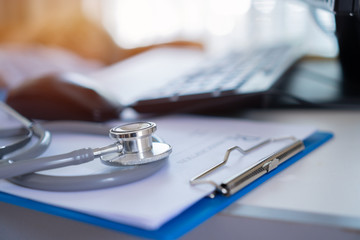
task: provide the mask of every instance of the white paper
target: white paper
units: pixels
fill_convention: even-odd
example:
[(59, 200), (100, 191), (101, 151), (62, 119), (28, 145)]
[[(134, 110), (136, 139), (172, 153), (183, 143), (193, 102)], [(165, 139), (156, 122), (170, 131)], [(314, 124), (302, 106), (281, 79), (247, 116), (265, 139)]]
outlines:
[[(156, 122), (158, 126), (157, 134), (174, 148), (167, 165), (154, 175), (137, 182), (122, 186), (99, 190), (72, 192), (52, 192), (29, 189), (14, 185), (5, 180), (0, 180), (0, 190), (7, 193), (61, 207), (89, 214), (122, 223), (146, 229), (156, 229), (211, 192), (214, 187), (205, 185), (197, 186), (190, 186), (189, 179), (221, 161), (227, 148), (237, 145), (246, 149), (262, 140), (275, 137), (293, 136), (303, 140), (315, 131), (314, 127), (304, 126), (280, 125), (280, 124), (244, 121), (232, 119), (188, 116), (172, 116), (152, 120)], [(45, 155), (58, 154), (84, 147), (99, 147), (112, 141), (106, 137), (80, 135), (54, 134), (51, 146)], [(211, 176), (217, 179), (239, 171), (255, 163), (260, 159), (276, 151), (290, 142), (272, 143), (244, 157), (239, 153), (232, 154), (228, 164)], [(103, 171), (112, 167), (103, 165), (98, 160), (86, 164), (48, 171), (47, 174), (64, 175), (89, 174), (99, 169)]]

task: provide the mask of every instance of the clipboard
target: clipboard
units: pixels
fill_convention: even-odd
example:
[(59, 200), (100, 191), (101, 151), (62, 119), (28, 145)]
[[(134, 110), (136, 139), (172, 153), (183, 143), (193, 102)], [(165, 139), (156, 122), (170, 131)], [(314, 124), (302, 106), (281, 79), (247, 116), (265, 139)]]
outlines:
[(182, 236), (206, 220), (219, 212), (269, 179), (323, 144), (333, 137), (333, 133), (317, 131), (303, 141), (304, 149), (277, 166), (277, 167), (267, 172), (259, 177), (236, 192), (228, 196), (221, 194), (216, 195), (212, 198), (206, 197), (202, 199), (156, 230), (147, 230), (112, 221), (71, 210), (31, 200), (6, 193), (0, 191), (0, 201), (55, 215), (106, 228), (141, 237), (153, 239), (175, 239)]

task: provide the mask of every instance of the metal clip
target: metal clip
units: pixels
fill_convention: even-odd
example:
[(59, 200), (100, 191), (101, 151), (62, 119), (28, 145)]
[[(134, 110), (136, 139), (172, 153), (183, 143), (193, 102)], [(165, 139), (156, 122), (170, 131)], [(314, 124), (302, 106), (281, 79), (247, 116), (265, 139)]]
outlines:
[(272, 171), (273, 169), (278, 168), (276, 167), (280, 164), (280, 160), (277, 158), (274, 159), (264, 164), (263, 166), (267, 171), (268, 172)]
[[(229, 196), (233, 194), (260, 177), (278, 167), (278, 165), (285, 161), (296, 154), (304, 149), (303, 142), (293, 137), (284, 137), (278, 138), (268, 139), (254, 146), (249, 149), (245, 150), (238, 146), (230, 147), (226, 152), (222, 161), (214, 166), (194, 177), (190, 181), (190, 185), (205, 184), (209, 184), (215, 187), (215, 191), (208, 196), (212, 198), (215, 197), (216, 192), (220, 192), (221, 194)], [(231, 153), (236, 150), (245, 155), (269, 143), (284, 140), (293, 140), (294, 142), (284, 148), (273, 154), (265, 158), (258, 163), (251, 167), (245, 171), (225, 182), (218, 184), (215, 181), (203, 179), (205, 176), (209, 175), (216, 170), (227, 163), (228, 160)]]

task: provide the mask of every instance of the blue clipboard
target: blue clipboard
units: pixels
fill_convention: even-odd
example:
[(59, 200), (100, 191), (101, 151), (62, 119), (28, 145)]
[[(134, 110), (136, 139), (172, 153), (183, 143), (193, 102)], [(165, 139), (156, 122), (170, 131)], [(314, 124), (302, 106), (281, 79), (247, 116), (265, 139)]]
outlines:
[(214, 198), (210, 198), (206, 197), (199, 201), (177, 216), (156, 230), (147, 230), (112, 221), (67, 209), (61, 208), (31, 200), (9, 194), (0, 191), (0, 201), (55, 215), (106, 228), (150, 239), (175, 239), (180, 237), (219, 212), (261, 184), (300, 159), (326, 142), (333, 137), (332, 133), (318, 131), (303, 141), (305, 149), (289, 159), (270, 172), (262, 176), (245, 187), (233, 195), (229, 196), (218, 195)]

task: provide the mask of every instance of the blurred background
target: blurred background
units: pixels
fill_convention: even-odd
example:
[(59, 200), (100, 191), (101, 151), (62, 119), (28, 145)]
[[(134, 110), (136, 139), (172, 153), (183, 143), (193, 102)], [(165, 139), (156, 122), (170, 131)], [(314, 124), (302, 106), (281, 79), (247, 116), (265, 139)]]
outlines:
[[(70, 38), (81, 38), (84, 50), (101, 37), (98, 29), (102, 28), (109, 34), (116, 44), (123, 48), (132, 48), (182, 39), (202, 42), (208, 47), (227, 45), (231, 47), (246, 47), (253, 44), (271, 43), (275, 41), (298, 40), (306, 40), (312, 51), (330, 56), (336, 54), (335, 39), (320, 30), (311, 15), (311, 8), (299, 0), (30, 0), (26, 1), (18, 0), (0, 0), (0, 17), (1, 41), (20, 42), (33, 41), (37, 40), (43, 43), (69, 41), (76, 45), (76, 39)], [(328, 29), (334, 28), (332, 15), (319, 11), (319, 18)], [(93, 46), (93, 51), (101, 51), (105, 46)]]
[(207, 52), (216, 54), (235, 49), (245, 49), (283, 41), (299, 42), (310, 56), (336, 58), (338, 54), (337, 42), (334, 34), (335, 26), (333, 16), (325, 11), (312, 9), (301, 0), (26, 0), (0, 0), (0, 79), (5, 86), (15, 87), (28, 78), (54, 71), (76, 71), (82, 73), (96, 70), (104, 66), (109, 65), (155, 46), (171, 43), (178, 46), (198, 46), (199, 42)]
[[(305, 41), (312, 53), (327, 56), (333, 56), (337, 54), (335, 37), (320, 31), (312, 16), (313, 10), (306, 4), (300, 1), (292, 0), (174, 0), (138, 0), (132, 1), (126, 0), (86, 1), (82, 2), (87, 15), (100, 21), (116, 42), (122, 47), (129, 48), (177, 39), (183, 39), (203, 42), (208, 49), (219, 48), (245, 48), (255, 45), (270, 44), (280, 41)], [(333, 16), (329, 13), (319, 10), (314, 10), (318, 20), (326, 30), (334, 32), (335, 28)]]

